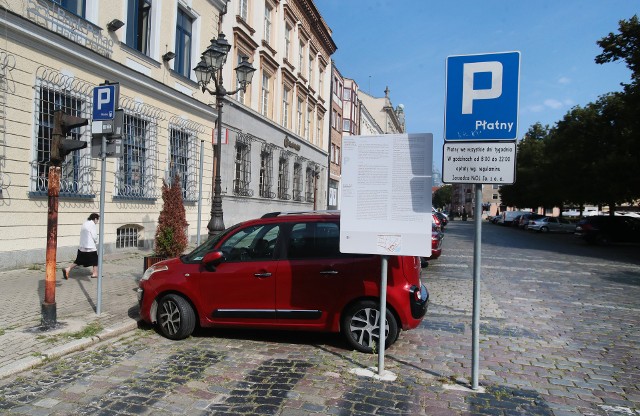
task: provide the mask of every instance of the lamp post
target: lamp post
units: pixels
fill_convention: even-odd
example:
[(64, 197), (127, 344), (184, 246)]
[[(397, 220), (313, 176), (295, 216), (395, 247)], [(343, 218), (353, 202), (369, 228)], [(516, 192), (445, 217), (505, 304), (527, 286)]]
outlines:
[[(201, 60), (194, 69), (198, 83), (203, 91), (215, 96), (218, 113), (217, 124), (218, 128), (214, 154), (215, 162), (214, 195), (211, 211), (211, 218), (207, 226), (209, 236), (211, 237), (223, 231), (224, 227), (221, 191), (220, 167), (221, 163), (221, 135), (223, 98), (227, 95), (232, 95), (240, 91), (245, 91), (247, 86), (251, 82), (253, 74), (256, 69), (248, 62), (248, 57), (243, 56), (241, 61), (235, 69), (239, 87), (232, 91), (226, 91), (223, 85), (222, 68), (226, 61), (227, 55), (231, 48), (231, 44), (225, 39), (225, 35), (221, 33), (217, 39), (212, 39), (208, 48), (203, 52)], [(214, 89), (208, 88), (209, 83), (213, 83)]]

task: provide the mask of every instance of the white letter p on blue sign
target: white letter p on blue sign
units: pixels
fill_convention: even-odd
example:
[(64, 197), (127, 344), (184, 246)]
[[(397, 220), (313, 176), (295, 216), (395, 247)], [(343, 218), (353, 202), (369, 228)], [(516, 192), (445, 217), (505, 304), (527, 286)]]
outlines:
[[(496, 61), (488, 62), (465, 63), (463, 68), (462, 104), (462, 114), (473, 114), (473, 100), (480, 100), (492, 99), (500, 97), (502, 93), (503, 66), (500, 62)], [(491, 87), (487, 89), (474, 89), (474, 75), (477, 73), (484, 73), (487, 72), (491, 74)]]
[(517, 138), (520, 52), (505, 52), (479, 55), (469, 55), (451, 56), (447, 58), (446, 77), (445, 127), (444, 136), (445, 140), (471, 141), (500, 140), (513, 140)]
[(107, 105), (111, 103), (111, 90), (107, 88), (103, 88), (98, 91), (97, 103), (97, 107), (98, 111), (103, 109), (103, 105)]

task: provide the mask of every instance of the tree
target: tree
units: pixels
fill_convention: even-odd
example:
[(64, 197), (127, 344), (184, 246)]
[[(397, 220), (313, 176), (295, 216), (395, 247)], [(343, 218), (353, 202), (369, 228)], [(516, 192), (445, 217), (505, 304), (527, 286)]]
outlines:
[(545, 178), (548, 172), (544, 155), (544, 150), (550, 127), (537, 123), (532, 125), (517, 145), (516, 182), (511, 185), (503, 185), (500, 189), (502, 203), (509, 206), (533, 208), (546, 205), (553, 204)]
[[(623, 193), (616, 199), (628, 200), (640, 198), (640, 167), (637, 162), (640, 158), (640, 104), (640, 19), (635, 15), (628, 20), (619, 20), (619, 33), (610, 33), (597, 42), (604, 51), (594, 59), (596, 63), (601, 64), (623, 60), (631, 71), (631, 84), (624, 84), (624, 92), (615, 94), (606, 98), (602, 105), (603, 122), (610, 124), (611, 128), (608, 128), (609, 138), (614, 145), (612, 154), (608, 154), (609, 166), (622, 177), (622, 186), (617, 190)], [(609, 196), (613, 201), (613, 196)]]
[(437, 208), (442, 208), (447, 206), (451, 203), (452, 195), (452, 185), (443, 185), (436, 190), (433, 194), (432, 201), (432, 205)]
[(612, 93), (600, 97), (595, 103), (590, 103), (584, 107), (575, 107), (554, 127), (548, 145), (547, 153), (549, 157), (551, 169), (556, 172), (557, 182), (565, 191), (565, 200), (581, 205), (586, 204), (608, 205), (612, 214), (620, 203), (631, 202), (640, 196), (638, 177), (640, 170), (637, 162), (638, 158), (637, 147), (626, 116), (626, 93)]
[(596, 63), (601, 64), (620, 60), (624, 60), (627, 66), (632, 72), (632, 85), (638, 86), (640, 83), (640, 22), (636, 14), (631, 19), (619, 21), (619, 34), (610, 33), (606, 36), (596, 42), (604, 51), (594, 59)]
[(163, 206), (159, 216), (158, 224), (155, 236), (155, 251), (158, 256), (170, 257), (176, 257), (183, 253), (188, 244), (188, 240), (186, 232), (188, 225), (186, 218), (182, 192), (181, 183), (177, 174), (170, 187), (163, 178), (162, 192)]

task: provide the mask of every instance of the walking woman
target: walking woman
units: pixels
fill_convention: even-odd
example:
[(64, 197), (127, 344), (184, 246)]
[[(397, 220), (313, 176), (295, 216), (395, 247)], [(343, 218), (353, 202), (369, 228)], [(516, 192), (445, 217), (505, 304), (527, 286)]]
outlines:
[(82, 225), (80, 235), (80, 244), (77, 252), (77, 256), (74, 262), (66, 268), (62, 269), (64, 279), (67, 280), (72, 269), (79, 265), (85, 267), (92, 266), (92, 278), (97, 278), (98, 274), (97, 270), (98, 262), (97, 246), (98, 238), (96, 227), (99, 221), (100, 216), (96, 213), (92, 213)]

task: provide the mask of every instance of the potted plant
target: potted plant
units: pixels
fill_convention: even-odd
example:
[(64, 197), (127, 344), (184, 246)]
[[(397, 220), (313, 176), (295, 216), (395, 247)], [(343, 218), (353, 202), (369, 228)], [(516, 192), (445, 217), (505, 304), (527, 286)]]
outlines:
[(160, 213), (155, 236), (154, 255), (145, 257), (144, 260), (144, 270), (156, 263), (165, 259), (176, 257), (183, 253), (188, 244), (188, 240), (186, 231), (188, 226), (183, 202), (183, 198), (181, 184), (178, 176), (173, 177), (173, 182), (170, 186), (163, 178), (162, 193), (163, 207)]

